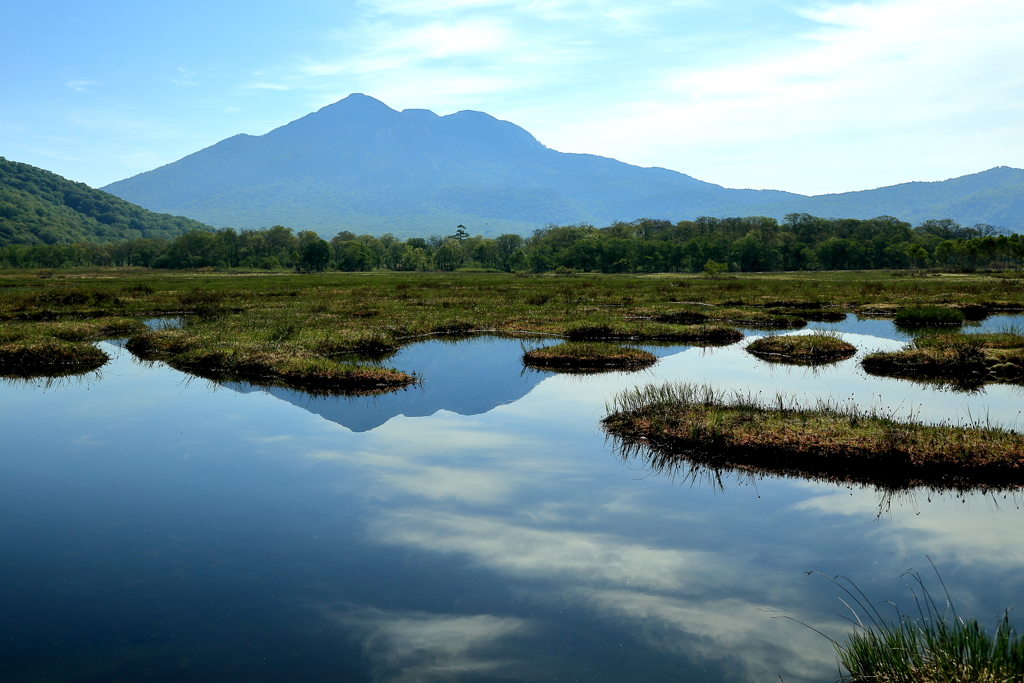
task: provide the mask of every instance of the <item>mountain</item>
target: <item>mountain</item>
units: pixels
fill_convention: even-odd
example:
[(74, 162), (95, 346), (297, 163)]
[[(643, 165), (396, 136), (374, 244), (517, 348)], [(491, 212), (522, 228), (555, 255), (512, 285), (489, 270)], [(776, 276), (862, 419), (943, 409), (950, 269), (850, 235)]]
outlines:
[(868, 191), (810, 197), (781, 191), (729, 189), (662, 168), (643, 168), (595, 155), (562, 153), (545, 147), (524, 129), (481, 112), (463, 111), (443, 117), (419, 108), (398, 112), (369, 96), (355, 94), (261, 136), (237, 135), (163, 167), (109, 185), (104, 190), (150, 209), (187, 215), (215, 225), (251, 228), (282, 224), (331, 236), (341, 230), (377, 233), (389, 231), (400, 237), (450, 233), (460, 223), (475, 233), (525, 232), (549, 223), (588, 222), (597, 225), (647, 216), (681, 221), (699, 216), (764, 215), (779, 217), (792, 212), (841, 217), (870, 217), (887, 214), (913, 221), (949, 217), (966, 223), (983, 222), (1024, 229), (1024, 170), (1001, 168), (938, 183), (911, 183)]
[(913, 182), (863, 191), (795, 198), (756, 207), (733, 207), (729, 215), (765, 215), (779, 217), (795, 212), (828, 217), (870, 218), (881, 215), (892, 215), (915, 224), (933, 218), (952, 218), (965, 225), (983, 223), (1009, 228), (1018, 231), (1024, 230), (1024, 170), (1002, 166), (978, 173), (936, 182)]
[(369, 96), (356, 94), (261, 136), (236, 135), (178, 161), (103, 188), (109, 192), (155, 210), (183, 213), (220, 226), (257, 227), (278, 223), (331, 235), (342, 229), (377, 232), (391, 231), (400, 236), (452, 231), (459, 222), (482, 234), (528, 230), (549, 223), (592, 222), (596, 224), (639, 217), (649, 199), (695, 213), (709, 213), (725, 205), (771, 203), (800, 195), (774, 191), (730, 190), (663, 168), (642, 168), (594, 155), (561, 153), (547, 148), (522, 128), (480, 112), (464, 111), (442, 117), (425, 110), (396, 111)]
[(46, 170), (0, 157), (0, 247), (16, 244), (67, 244), (79, 242), (113, 242), (143, 237), (156, 238), (170, 238), (195, 229), (212, 230), (209, 226), (181, 216), (154, 213), (111, 194), (66, 179)]

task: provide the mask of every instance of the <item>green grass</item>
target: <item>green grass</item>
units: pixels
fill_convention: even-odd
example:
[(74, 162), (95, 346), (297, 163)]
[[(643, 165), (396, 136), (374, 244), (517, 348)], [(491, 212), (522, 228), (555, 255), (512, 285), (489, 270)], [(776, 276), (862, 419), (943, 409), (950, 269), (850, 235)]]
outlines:
[(770, 398), (736, 392), (725, 392), (708, 385), (671, 383), (631, 389), (616, 396), (607, 407), (608, 414), (602, 421), (603, 428), (616, 439), (616, 446), (625, 459), (642, 458), (648, 466), (663, 470), (679, 462), (713, 471), (732, 470), (870, 484), (890, 489), (930, 486), (937, 489), (956, 489), (980, 486), (998, 488), (1011, 487), (1024, 483), (1024, 435), (984, 423), (930, 425), (877, 410), (823, 400), (807, 405), (780, 394)]
[[(859, 306), (973, 303), (998, 309), (1024, 305), (1024, 289), (1020, 279), (983, 276), (945, 276), (933, 278), (892, 278), (889, 273), (793, 273), (745, 274), (721, 280), (692, 275), (627, 275), (527, 276), (499, 273), (330, 273), (318, 274), (201, 272), (86, 269), (35, 274), (20, 271), (0, 272), (0, 329), (19, 324), (70, 323), (115, 318), (161, 315), (181, 316), (185, 322), (183, 331), (161, 330), (153, 337), (166, 337), (166, 348), (186, 348), (208, 359), (227, 358), (222, 349), (276, 364), (275, 373), (299, 376), (323, 372), (324, 361), (363, 367), (416, 340), (439, 335), (493, 334), (514, 335), (541, 333), (580, 340), (637, 341), (694, 344), (729, 344), (743, 337), (737, 327), (783, 329), (804, 326), (806, 318), (791, 313), (850, 310)], [(586, 329), (608, 331), (605, 337), (581, 334)], [(288, 361), (322, 364), (294, 369)], [(202, 366), (183, 356), (178, 365)]]
[(918, 586), (912, 592), (917, 608), (917, 615), (907, 615), (896, 609), (896, 618), (887, 617), (851, 582), (849, 588), (837, 579), (831, 580), (845, 591), (851, 603), (860, 606), (861, 612), (853, 611), (854, 629), (843, 642), (833, 641), (840, 662), (849, 674), (841, 680), (851, 683), (1019, 683), (1024, 680), (1024, 640), (1016, 632), (1006, 611), (990, 632), (975, 619), (965, 619), (958, 616), (947, 593), (942, 605), (934, 598), (917, 572), (911, 571), (910, 575)]
[(523, 353), (522, 362), (528, 367), (567, 371), (635, 370), (653, 365), (657, 360), (656, 356), (643, 350), (606, 343), (582, 342), (569, 341), (529, 350)]
[(964, 324), (965, 316), (960, 310), (951, 307), (931, 305), (920, 305), (901, 309), (895, 314), (895, 325), (906, 327), (931, 327), (958, 326)]
[(749, 344), (745, 350), (760, 358), (773, 362), (810, 365), (834, 362), (852, 357), (857, 351), (856, 347), (843, 340), (836, 332), (819, 332), (807, 335), (779, 335), (763, 337)]

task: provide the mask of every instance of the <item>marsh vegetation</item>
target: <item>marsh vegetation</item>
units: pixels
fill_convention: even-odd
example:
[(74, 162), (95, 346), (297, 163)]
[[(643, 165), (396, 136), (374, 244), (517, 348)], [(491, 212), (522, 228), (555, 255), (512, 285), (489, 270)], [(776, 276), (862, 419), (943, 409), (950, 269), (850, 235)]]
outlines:
[(904, 488), (921, 485), (953, 488), (976, 487), (1018, 487), (1024, 483), (1024, 435), (983, 422), (932, 425), (884, 411), (823, 399), (810, 405), (780, 394), (772, 397), (720, 390), (708, 385), (670, 383), (633, 389), (617, 395), (608, 406), (608, 414), (602, 421), (603, 429), (617, 440), (617, 448), (627, 457), (639, 456), (655, 464), (673, 459), (684, 459), (703, 468), (730, 469)]
[(30, 325), (44, 338), (63, 340), (46, 325), (63, 326), (61, 334), (83, 344), (103, 336), (90, 326), (157, 315), (181, 316), (182, 328), (144, 332), (136, 327), (117, 331), (118, 336), (133, 337), (128, 347), (142, 358), (163, 360), (183, 370), (214, 378), (238, 378), (310, 389), (374, 391), (406, 385), (416, 378), (389, 370), (380, 363), (404, 345), (428, 337), (486, 333), (510, 336), (545, 334), (581, 342), (627, 342), (702, 345), (730, 344), (743, 338), (742, 329), (784, 330), (804, 327), (809, 319), (833, 319), (855, 309), (892, 318), (900, 309), (918, 305), (946, 306), (952, 300), (986, 311), (1020, 308), (1024, 295), (1020, 279), (997, 276), (948, 276), (932, 278), (893, 278), (891, 273), (793, 273), (715, 277), (699, 275), (602, 275), (528, 276), (498, 273), (429, 273), (315, 274), (180, 272), (99, 269), (33, 273), (10, 271), (0, 274), (0, 336)]

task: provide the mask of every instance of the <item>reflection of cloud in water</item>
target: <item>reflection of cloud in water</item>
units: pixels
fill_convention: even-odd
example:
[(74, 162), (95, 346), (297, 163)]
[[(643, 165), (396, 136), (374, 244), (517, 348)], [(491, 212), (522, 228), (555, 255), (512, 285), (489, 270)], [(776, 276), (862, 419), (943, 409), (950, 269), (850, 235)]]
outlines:
[[(980, 493), (962, 494), (920, 494), (913, 499), (907, 499), (904, 506), (893, 505), (887, 512), (885, 523), (874, 529), (873, 534), (884, 539), (904, 556), (921, 556), (928, 554), (942, 566), (952, 563), (993, 567), (1018, 567), (1024, 564), (1024, 524), (995, 523), (997, 517), (1013, 516), (1024, 523), (1021, 495)], [(871, 490), (856, 488), (839, 494), (813, 496), (795, 505), (794, 509), (819, 514), (869, 518), (877, 509), (877, 499)]]
[(405, 512), (387, 512), (371, 524), (371, 534), (384, 543), (416, 547), (425, 551), (469, 554), (476, 563), (495, 570), (520, 577), (563, 580), (568, 576), (576, 583), (645, 587), (657, 590), (702, 590), (721, 581), (732, 573), (713, 553), (655, 548), (625, 541), (612, 535), (562, 530), (535, 529), (493, 519), (426, 510), (410, 510)]
[(517, 664), (504, 641), (526, 633), (528, 622), (522, 619), (487, 615), (467, 616), (413, 612), (396, 612), (373, 609), (330, 614), (352, 631), (362, 644), (364, 655), (369, 659), (375, 681), (421, 683), (485, 677), (505, 678), (502, 674), (511, 666)]
[[(641, 639), (653, 646), (673, 650), (691, 659), (722, 663), (733, 680), (770, 681), (780, 676), (830, 681), (829, 672), (835, 673), (835, 660), (832, 649), (824, 637), (791, 620), (777, 618), (785, 612), (775, 607), (760, 605), (734, 598), (701, 602), (622, 590), (597, 590), (577, 593), (576, 598), (596, 609), (598, 613), (616, 619), (626, 619), (639, 625)], [(831, 624), (814, 623), (802, 617), (802, 622), (826, 633), (836, 635), (847, 629)]]

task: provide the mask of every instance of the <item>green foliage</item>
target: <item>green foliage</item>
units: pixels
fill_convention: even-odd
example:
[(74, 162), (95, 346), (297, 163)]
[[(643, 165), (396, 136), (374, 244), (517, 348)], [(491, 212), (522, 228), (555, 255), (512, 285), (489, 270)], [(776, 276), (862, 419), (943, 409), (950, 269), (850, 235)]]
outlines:
[[(188, 231), (214, 229), (194, 220), (151, 212), (105, 192), (93, 189), (84, 184), (72, 182), (45, 170), (0, 157), (0, 248), (12, 245), (69, 245), (75, 243), (92, 243), (96, 244), (173, 238)], [(73, 264), (79, 253), (65, 253), (66, 260)], [(146, 250), (146, 244), (139, 244), (137, 250)]]

